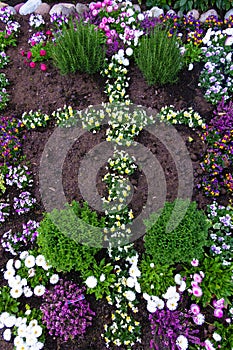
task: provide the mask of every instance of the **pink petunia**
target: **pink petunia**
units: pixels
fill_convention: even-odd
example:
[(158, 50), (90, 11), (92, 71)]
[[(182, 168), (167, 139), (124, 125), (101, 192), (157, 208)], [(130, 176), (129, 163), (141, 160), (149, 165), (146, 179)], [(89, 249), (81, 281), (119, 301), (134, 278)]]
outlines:
[(47, 68), (46, 64), (42, 63), (40, 64), (40, 68), (42, 71), (46, 71), (47, 69)]
[(40, 51), (40, 56), (46, 56), (46, 50), (42, 49)]
[(191, 312), (195, 315), (198, 315), (200, 312), (200, 307), (196, 304), (191, 304), (190, 308)]
[(202, 294), (202, 289), (198, 286), (193, 286), (192, 291), (194, 296), (199, 297), (201, 297), (203, 293)]
[(223, 316), (223, 310), (219, 308), (216, 308), (214, 311), (214, 316), (218, 318), (222, 318)]
[(32, 55), (32, 54), (30, 50), (27, 54), (27, 59), (31, 59)]
[(197, 266), (199, 265), (199, 260), (198, 259), (194, 259), (191, 261), (191, 265), (196, 267)]
[(34, 61), (31, 61), (29, 65), (31, 68), (35, 68), (36, 64)]
[(213, 300), (213, 306), (216, 308), (223, 308), (224, 306), (224, 298), (222, 298), (218, 300)]
[(193, 278), (194, 281), (198, 283), (201, 283), (202, 282), (202, 278), (198, 273), (194, 273)]

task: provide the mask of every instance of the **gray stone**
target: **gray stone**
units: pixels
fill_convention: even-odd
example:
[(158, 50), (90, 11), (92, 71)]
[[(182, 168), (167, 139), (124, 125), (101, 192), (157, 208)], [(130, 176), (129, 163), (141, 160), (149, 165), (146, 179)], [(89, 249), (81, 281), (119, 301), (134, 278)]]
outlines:
[(19, 9), (19, 13), (22, 15), (25, 15), (33, 13), (38, 7), (40, 4), (41, 6), (42, 1), (40, 0), (29, 0)]
[(36, 14), (44, 15), (49, 13), (51, 7), (50, 5), (46, 3), (42, 3), (42, 4), (38, 6), (38, 7), (35, 11)]
[(153, 6), (150, 10), (151, 14), (152, 12), (152, 17), (159, 17), (159, 16), (164, 14), (164, 13), (163, 9), (160, 8), (156, 6), (154, 8)]
[(233, 8), (229, 10), (228, 10), (225, 15), (224, 18), (226, 20), (231, 16), (233, 16)]
[(20, 3), (16, 5), (15, 4), (14, 8), (16, 11), (16, 13), (19, 13), (20, 8), (24, 5), (24, 3)]
[(199, 19), (200, 15), (198, 10), (194, 9), (191, 10), (187, 12), (187, 16), (191, 16), (197, 20)]
[(69, 7), (63, 6), (62, 9), (61, 13), (67, 17), (68, 17), (73, 14), (76, 13), (76, 9), (75, 6), (71, 7)]
[(76, 6), (76, 12), (81, 15), (85, 12), (87, 12), (89, 8), (88, 7), (87, 5), (81, 3), (77, 3)]
[(17, 13), (14, 7), (12, 6), (8, 6), (8, 9), (13, 13), (11, 14), (16, 14)]
[[(66, 14), (62, 12), (64, 12), (64, 8), (69, 9), (73, 7), (74, 9), (74, 10), (70, 10), (73, 11), (75, 10), (75, 6), (75, 5), (68, 3), (58, 3), (60, 4), (56, 4), (50, 9), (49, 14), (51, 15), (55, 13), (58, 14)], [(66, 9), (65, 11), (67, 11)]]
[(212, 9), (209, 10), (201, 15), (199, 19), (201, 23), (204, 23), (208, 17), (213, 16), (217, 17), (218, 19), (218, 14), (216, 10)]

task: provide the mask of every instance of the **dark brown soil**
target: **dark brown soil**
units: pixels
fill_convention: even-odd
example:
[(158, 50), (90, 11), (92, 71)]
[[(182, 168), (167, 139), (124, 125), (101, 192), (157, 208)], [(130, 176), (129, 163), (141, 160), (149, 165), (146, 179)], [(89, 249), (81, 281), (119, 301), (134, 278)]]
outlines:
[[(65, 104), (70, 105), (75, 109), (80, 110), (91, 105), (97, 105), (108, 101), (104, 91), (104, 78), (97, 74), (92, 76), (85, 74), (78, 73), (61, 76), (56, 68), (49, 63), (47, 72), (43, 72), (38, 68), (32, 69), (24, 64), (24, 60), (20, 53), (20, 49), (28, 50), (27, 41), (29, 37), (27, 17), (16, 16), (16, 20), (21, 24), (21, 31), (17, 47), (9, 48), (7, 52), (11, 60), (10, 64), (4, 70), (10, 82), (8, 89), (10, 96), (10, 101), (4, 115), (16, 115), (19, 119), (24, 111), (41, 109), (44, 113), (50, 113)], [(130, 78), (129, 96), (132, 102), (157, 110), (166, 105), (172, 104), (177, 109), (192, 107), (205, 119), (211, 118), (213, 107), (204, 100), (202, 92), (198, 87), (198, 78), (200, 71), (200, 66), (196, 65), (193, 71), (184, 70), (180, 74), (178, 83), (162, 87), (157, 86), (149, 87), (137, 67), (132, 63), (129, 74)], [(92, 327), (88, 330), (84, 340), (78, 339), (62, 344), (59, 339), (46, 338), (45, 350), (86, 350), (90, 349), (101, 350), (106, 349), (100, 335), (103, 330), (103, 324), (109, 320), (111, 311), (107, 303), (103, 300), (96, 302), (93, 297), (88, 297), (92, 308), (96, 313)], [(78, 146), (74, 145), (68, 154), (63, 168), (64, 178), (63, 183), (68, 202), (73, 199), (82, 200), (82, 196), (77, 186), (76, 176), (79, 163), (84, 155), (95, 145), (101, 142), (104, 138), (104, 131), (100, 131), (95, 135), (86, 132)], [(25, 134), (25, 139), (23, 145), (23, 151), (31, 165), (34, 176), (34, 182), (33, 193), (37, 200), (37, 206), (35, 212), (29, 216), (40, 221), (44, 209), (40, 196), (38, 182), (38, 171), (42, 152), (47, 141), (54, 129), (53, 122), (48, 128), (29, 131)], [(158, 141), (146, 132), (142, 132), (137, 140), (155, 154), (164, 171), (167, 187), (167, 200), (175, 199), (177, 192), (177, 174), (175, 166), (170, 155)], [(204, 150), (198, 134), (186, 127), (177, 127), (178, 131), (185, 141), (193, 163), (193, 167), (195, 183), (193, 191), (193, 200), (197, 200), (199, 208), (204, 208), (208, 202), (201, 192), (195, 187), (201, 173), (199, 166), (201, 154)], [(142, 326), (142, 344), (135, 345), (132, 349), (139, 350), (145, 350), (149, 349), (150, 332), (145, 303), (142, 298), (140, 305), (140, 311), (137, 317)], [(146, 181), (138, 172), (138, 176), (133, 179), (136, 190), (132, 206), (139, 213), (146, 194)], [(5, 232), (10, 225), (16, 227), (26, 218), (21, 218), (17, 221), (13, 221), (0, 227), (1, 233)], [(9, 256), (1, 250), (0, 267), (2, 269)], [(0, 340), (0, 346), (2, 350), (12, 349), (12, 345)], [(142, 249), (142, 240), (135, 243), (138, 250)], [(71, 274), (70, 278), (77, 281), (77, 276)], [(195, 140), (191, 143), (187, 141), (190, 136)]]

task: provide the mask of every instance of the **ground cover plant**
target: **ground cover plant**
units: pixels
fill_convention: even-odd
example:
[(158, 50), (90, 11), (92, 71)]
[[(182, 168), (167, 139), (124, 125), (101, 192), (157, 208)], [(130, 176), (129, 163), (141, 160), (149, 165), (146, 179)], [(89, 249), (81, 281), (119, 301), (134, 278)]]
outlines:
[[(2, 94), (0, 136), (0, 211), (1, 249), (0, 326), (2, 337), (0, 344), (2, 349), (149, 349), (231, 349), (233, 345), (232, 331), (233, 313), (232, 297), (233, 287), (232, 238), (233, 222), (232, 193), (233, 189), (232, 170), (233, 139), (232, 118), (232, 49), (233, 25), (232, 18), (224, 22), (211, 17), (204, 25), (191, 17), (163, 16), (154, 20), (149, 13), (138, 13), (130, 2), (123, 4), (106, 0), (90, 4), (81, 22), (79, 17), (69, 20), (64, 16), (13, 16), (6, 8), (0, 9), (2, 53), (1, 85)], [(159, 50), (153, 53), (154, 57), (166, 57), (169, 40), (174, 40), (180, 66), (172, 83), (167, 74), (171, 67), (165, 64), (159, 76), (151, 79), (151, 65), (147, 75), (137, 64), (137, 49), (144, 58), (149, 50), (139, 42), (152, 39), (158, 29), (164, 34), (157, 37)], [(71, 39), (68, 50), (63, 41), (67, 34), (76, 37), (78, 25), (93, 36), (87, 55), (81, 41), (78, 53), (73, 51)], [(84, 69), (72, 59), (82, 52), (88, 69)], [(94, 57), (101, 46), (101, 56), (92, 71)], [(60, 179), (61, 175), (65, 202), (60, 201)], [(54, 60), (54, 51), (62, 63), (63, 71)], [(94, 181), (97, 187), (99, 203), (95, 196)], [(97, 148), (90, 160), (86, 155)], [(75, 132), (78, 128), (80, 132), (78, 139)], [(101, 161), (96, 170), (96, 159)]]

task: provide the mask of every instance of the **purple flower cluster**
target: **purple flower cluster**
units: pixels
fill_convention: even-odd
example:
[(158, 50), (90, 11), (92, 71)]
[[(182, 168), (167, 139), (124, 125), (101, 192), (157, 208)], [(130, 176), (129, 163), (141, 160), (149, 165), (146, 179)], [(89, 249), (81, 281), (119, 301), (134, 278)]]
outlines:
[(39, 227), (39, 223), (35, 221), (31, 220), (30, 220), (25, 224), (23, 224), (23, 231), (21, 232), (12, 233), (12, 229), (11, 229), (3, 234), (1, 241), (1, 243), (5, 251), (9, 251), (12, 255), (16, 255), (17, 253), (18, 252), (24, 250), (28, 250), (29, 246), (34, 243), (38, 235), (37, 228)]
[(29, 212), (31, 208), (32, 208), (36, 201), (33, 197), (32, 199), (30, 192), (26, 191), (21, 193), (20, 192), (19, 198), (15, 197), (14, 198), (14, 202), (13, 207), (16, 213), (19, 215)]
[(21, 144), (20, 137), (19, 139), (21, 129), (23, 126), (22, 122), (18, 121), (14, 116), (9, 116), (7, 117), (4, 116), (0, 117), (0, 166), (5, 164), (9, 164), (9, 162), (19, 162), (20, 158)]
[(8, 217), (9, 215), (9, 206), (11, 206), (7, 203), (0, 202), (0, 222), (5, 222), (7, 216)]
[(62, 340), (67, 341), (77, 336), (77, 335), (82, 337), (85, 333), (88, 326), (91, 326), (92, 322), (92, 316), (96, 315), (91, 309), (83, 294), (85, 288), (81, 288), (73, 282), (60, 279), (58, 284), (51, 290), (47, 290), (43, 296), (43, 302), (41, 306), (41, 310), (43, 314), (42, 321), (46, 326), (49, 331), (49, 334), (62, 338)]
[(6, 185), (12, 186), (15, 185), (20, 189), (25, 188), (28, 186), (31, 186), (33, 181), (31, 178), (31, 173), (26, 165), (18, 165), (17, 167), (9, 166), (8, 167), (8, 172), (6, 175)]
[(217, 130), (219, 130), (222, 134), (226, 132), (230, 132), (233, 128), (233, 102), (229, 101), (228, 103), (224, 102), (224, 98), (219, 104), (218, 103), (216, 110), (212, 113), (214, 113), (214, 117), (211, 121), (211, 125)]
[(185, 310), (177, 310), (171, 311), (166, 306), (163, 310), (157, 309), (154, 313), (149, 315), (149, 319), (151, 324), (151, 332), (154, 337), (150, 340), (150, 348), (157, 350), (159, 350), (162, 348), (158, 344), (158, 339), (162, 340), (161, 341), (161, 345), (172, 350), (180, 349), (176, 343), (177, 338), (182, 335), (182, 336), (186, 337), (189, 342), (196, 344), (201, 345), (201, 342), (198, 336), (194, 335), (200, 332), (198, 329), (192, 329), (192, 325), (191, 321), (192, 317), (190, 313)]

